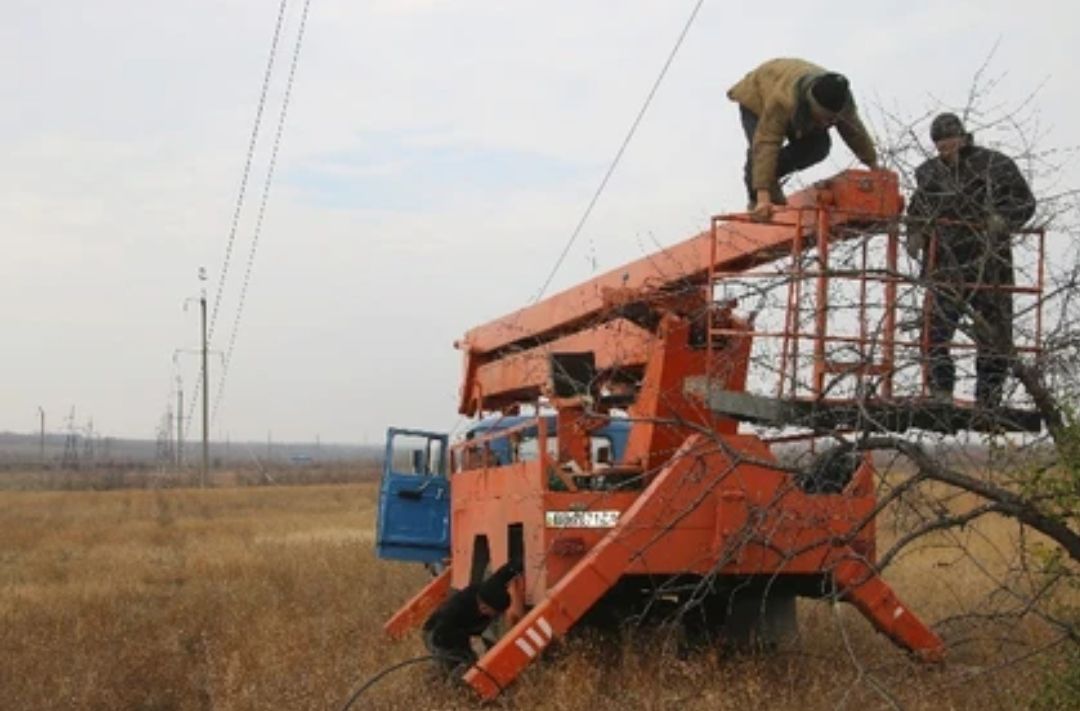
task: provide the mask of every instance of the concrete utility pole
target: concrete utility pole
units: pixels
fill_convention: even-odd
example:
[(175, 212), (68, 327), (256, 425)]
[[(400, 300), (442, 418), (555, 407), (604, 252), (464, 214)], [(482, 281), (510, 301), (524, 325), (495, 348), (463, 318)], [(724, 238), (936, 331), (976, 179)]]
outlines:
[[(200, 486), (205, 487), (209, 463), (209, 384), (208, 361), (207, 324), (207, 306), (206, 291), (204, 286), (201, 293), (200, 300), (202, 347), (202, 438), (202, 465)], [(206, 268), (200, 268), (199, 277), (204, 283), (206, 279)]]
[[(198, 352), (201, 356), (202, 374), (202, 458), (200, 476), (200, 487), (205, 487), (209, 468), (209, 383), (208, 360), (207, 301), (206, 290), (204, 285), (198, 298), (200, 310), (200, 321), (201, 347)], [(178, 422), (178, 439), (182, 439), (179, 422), (183, 420), (182, 395), (182, 390), (179, 386), (179, 374), (178, 377), (178, 396), (180, 404), (181, 416)], [(207, 279), (205, 267), (200, 267), (198, 274), (200, 281), (205, 283)], [(174, 363), (179, 353), (184, 352), (181, 348), (174, 351)], [(189, 302), (194, 301), (193, 297), (185, 300), (184, 305), (185, 311)]]
[(176, 454), (176, 465), (177, 469), (181, 469), (183, 464), (183, 421), (184, 417), (183, 402), (183, 394), (182, 383), (179, 374), (177, 374), (177, 411), (176, 434), (177, 439)]

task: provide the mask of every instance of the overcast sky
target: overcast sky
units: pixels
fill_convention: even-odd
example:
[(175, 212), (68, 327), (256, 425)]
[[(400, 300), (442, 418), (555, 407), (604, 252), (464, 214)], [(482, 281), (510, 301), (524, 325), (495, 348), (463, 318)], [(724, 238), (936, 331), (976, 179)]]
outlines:
[[(276, 440), (377, 441), (388, 424), (444, 428), (454, 426), (461, 359), (451, 345), (466, 329), (527, 304), (555, 262), (690, 13), (694, 0), (561, 1), (313, 0), (289, 114), (223, 399), (212, 429), (214, 436)], [(104, 435), (151, 437), (175, 392), (174, 351), (198, 345), (198, 312), (183, 303), (199, 293), (198, 268), (205, 265), (213, 303), (277, 11), (277, 0), (114, 1), (4, 0), (0, 32), (0, 322), (4, 326), (0, 382), (0, 430), (33, 432), (41, 406), (53, 431), (72, 408)], [(715, 2), (705, 4), (625, 158), (552, 286), (563, 288), (701, 230), (710, 214), (742, 208), (741, 163), (746, 141), (725, 90), (757, 63), (774, 56), (801, 56), (848, 75), (862, 110), (880, 130), (876, 106), (911, 116), (965, 103), (972, 77), (996, 43), (994, 104), (1019, 105), (1036, 87), (1042, 146), (1075, 145), (1080, 106), (1075, 80), (1080, 11), (1074, 2)], [(302, 0), (291, 0), (260, 143), (212, 346), (223, 350), (228, 344)], [(802, 178), (823, 177), (853, 163), (847, 148), (836, 144), (831, 159)], [(179, 373), (188, 399), (198, 371), (195, 357), (182, 352)], [(1076, 187), (1077, 168), (1070, 164), (1060, 179)]]

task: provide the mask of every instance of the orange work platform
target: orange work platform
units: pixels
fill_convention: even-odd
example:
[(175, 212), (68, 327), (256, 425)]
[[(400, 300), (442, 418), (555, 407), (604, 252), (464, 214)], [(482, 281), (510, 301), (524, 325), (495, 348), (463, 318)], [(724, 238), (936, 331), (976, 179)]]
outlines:
[[(738, 628), (740, 609), (752, 617), (772, 604), (794, 610), (794, 596), (834, 597), (853, 605), (897, 645), (930, 662), (943, 658), (943, 641), (879, 578), (876, 561), (874, 468), (868, 456), (840, 446), (820, 453), (816, 479), (785, 468), (762, 437), (739, 431), (741, 421), (858, 432), (867, 404), (895, 417), (875, 419), (876, 427), (897, 431), (930, 425), (904, 417), (921, 396), (893, 378), (897, 350), (906, 346), (896, 334), (897, 234), (903, 204), (895, 174), (887, 171), (848, 171), (796, 195), (767, 225), (750, 222), (745, 214), (717, 218), (706, 232), (467, 332), (457, 345), (465, 357), (459, 411), (465, 415), (537, 413), (523, 423), (466, 440), (451, 448), (450, 503), (451, 556), (449, 569), (411, 599), (385, 628), (396, 637), (415, 627), (453, 589), (462, 589), (513, 558), (524, 565), (513, 624), (464, 677), (483, 699), (494, 697), (571, 628), (596, 614), (639, 615), (659, 603), (676, 605), (695, 619), (694, 633)], [(852, 271), (864, 305), (850, 335), (838, 333), (829, 313), (830, 250), (880, 234), (880, 270), (866, 263), (875, 248), (863, 246), (862, 264)], [(738, 313), (739, 304), (718, 296), (724, 286), (762, 274), (786, 270), (788, 320), (774, 333), (756, 329), (754, 316)], [(776, 398), (749, 395), (746, 387), (754, 339), (778, 338)], [(616, 461), (601, 456), (589, 438), (617, 417), (630, 423), (625, 449)], [(954, 429), (973, 425), (962, 406), (944, 404), (937, 414)], [(866, 293), (878, 288), (880, 327), (869, 328)], [(493, 461), (489, 444), (499, 438), (512, 443), (510, 461)], [(769, 642), (768, 620), (751, 620), (750, 635)], [(1015, 429), (1037, 429), (1040, 423), (1017, 411)], [(829, 348), (841, 342), (853, 356), (841, 363)], [(846, 401), (836, 383), (845, 377), (852, 394)], [(809, 326), (797, 314), (810, 308)]]

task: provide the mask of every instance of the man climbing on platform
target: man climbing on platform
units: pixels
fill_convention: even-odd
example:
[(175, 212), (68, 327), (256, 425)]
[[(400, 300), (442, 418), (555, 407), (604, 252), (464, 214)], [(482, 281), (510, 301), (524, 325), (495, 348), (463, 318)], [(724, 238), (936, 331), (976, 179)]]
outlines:
[(749, 73), (728, 91), (728, 97), (739, 104), (742, 124), (749, 143), (744, 173), (752, 220), (766, 221), (771, 218), (775, 206), (787, 204), (779, 181), (791, 173), (815, 165), (826, 158), (831, 148), (829, 129), (835, 126), (844, 141), (858, 158), (871, 169), (877, 169), (877, 155), (871, 138), (859, 117), (846, 77), (801, 59), (780, 58), (767, 61)]
[(522, 571), (520, 564), (512, 560), (480, 583), (468, 586), (452, 594), (432, 613), (423, 626), (423, 640), (428, 651), (437, 658), (442, 669), (448, 673), (454, 674), (474, 664), (478, 659), (471, 645), (471, 638), (478, 635), (486, 648), (490, 648), (496, 640), (483, 634), (495, 620), (510, 607), (509, 585)]
[(926, 338), (931, 398), (952, 402), (956, 368), (949, 352), (949, 346), (962, 316), (969, 315), (976, 348), (976, 406), (994, 409), (1001, 404), (1003, 387), (1009, 369), (1012, 340), (1013, 303), (1010, 288), (1014, 282), (1011, 235), (1033, 217), (1037, 201), (1015, 162), (999, 152), (976, 145), (958, 115), (943, 112), (933, 120), (929, 134), (939, 154), (916, 168), (916, 190), (909, 204), (907, 248), (912, 257), (921, 259), (923, 276), (930, 281), (926, 299), (930, 299)]

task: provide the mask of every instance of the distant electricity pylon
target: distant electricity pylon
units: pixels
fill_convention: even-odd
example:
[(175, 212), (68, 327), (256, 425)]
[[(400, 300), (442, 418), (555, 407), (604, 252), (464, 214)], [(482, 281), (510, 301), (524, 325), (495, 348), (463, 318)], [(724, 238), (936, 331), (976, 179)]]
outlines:
[(167, 404), (166, 409), (159, 424), (157, 432), (156, 455), (156, 460), (160, 468), (163, 470), (175, 462), (175, 455), (174, 444), (172, 438), (172, 427), (173, 413), (171, 404)]
[[(184, 403), (183, 384), (180, 371), (179, 354), (184, 351), (178, 349), (173, 352), (173, 360), (175, 376), (175, 392), (170, 395), (174, 394), (176, 399), (175, 422), (175, 456), (174, 463), (177, 470), (183, 469), (184, 425)], [(172, 433), (172, 421), (170, 420), (169, 428)]]
[(66, 469), (78, 469), (79, 463), (79, 451), (78, 444), (79, 437), (75, 423), (75, 408), (73, 405), (66, 421), (65, 426), (66, 432), (64, 450), (62, 461), (62, 467)]

